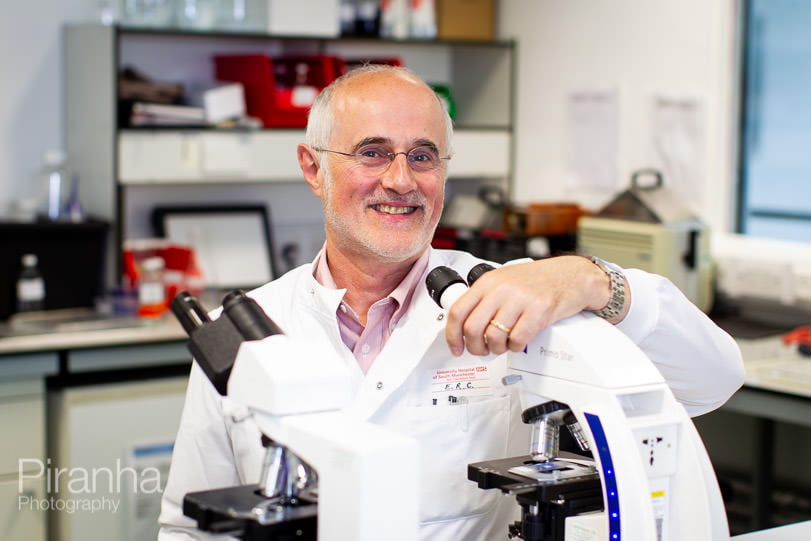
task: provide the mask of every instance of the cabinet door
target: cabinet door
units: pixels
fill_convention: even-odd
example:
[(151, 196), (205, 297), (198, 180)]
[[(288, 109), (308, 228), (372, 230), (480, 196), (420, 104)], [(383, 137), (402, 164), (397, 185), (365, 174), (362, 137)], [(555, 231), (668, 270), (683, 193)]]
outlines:
[(217, 131), (178, 132), (170, 131), (135, 131), (123, 132), (119, 138), (119, 179), (122, 184), (153, 184), (186, 182), (203, 183), (214, 183), (228, 181), (288, 181), (301, 179), (301, 173), (296, 158), (296, 145), (305, 139), (301, 130), (274, 130), (253, 132)]
[(17, 476), (5, 476), (0, 479), (0, 539), (7, 540), (45, 541), (48, 512), (47, 506), (50, 505), (50, 500), (45, 493), (43, 478), (29, 479), (24, 480), (21, 491)]
[[(21, 460), (42, 461), (45, 449), (44, 433), (45, 429), (44, 410), (44, 398), (40, 396), (33, 396), (29, 398), (19, 398), (4, 400), (0, 399), (0, 426), (5, 434), (3, 442), (0, 446), (0, 475), (17, 473)], [(31, 469), (24, 462), (24, 469)], [(38, 468), (40, 467), (33, 462), (28, 462)]]

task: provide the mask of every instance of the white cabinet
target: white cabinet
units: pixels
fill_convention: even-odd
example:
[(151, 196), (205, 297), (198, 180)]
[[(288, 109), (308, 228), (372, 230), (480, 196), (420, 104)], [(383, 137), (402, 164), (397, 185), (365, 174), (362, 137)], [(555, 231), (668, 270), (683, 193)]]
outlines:
[(43, 378), (0, 379), (0, 424), (3, 434), (3, 442), (0, 446), (0, 539), (44, 541), (46, 537), (46, 528), (50, 504), (49, 496), (46, 491), (47, 465), (45, 454), (45, 399)]
[(45, 541), (48, 511), (45, 507), (50, 501), (45, 492), (45, 483), (44, 478), (34, 479), (23, 479), (21, 484), (15, 472), (13, 476), (0, 475), (0, 539), (9, 540)]
[(72, 513), (55, 513), (51, 520), (52, 538), (67, 541), (102, 539), (110, 541), (138, 541), (157, 537), (161, 495), (168, 473), (174, 441), (183, 407), (187, 376), (138, 381), (71, 387), (50, 393), (49, 409), (51, 421), (51, 453), (55, 467), (65, 470), (55, 495), (61, 501), (76, 508)]
[(148, 132), (136, 130), (122, 132), (118, 140), (119, 163), (118, 176), (120, 183), (124, 185), (174, 183), (226, 183), (230, 181), (250, 181), (257, 182), (290, 181), (299, 178), (301, 174), (296, 158), (296, 145), (303, 141), (303, 130), (288, 130), (231, 132), (225, 131), (168, 131)]

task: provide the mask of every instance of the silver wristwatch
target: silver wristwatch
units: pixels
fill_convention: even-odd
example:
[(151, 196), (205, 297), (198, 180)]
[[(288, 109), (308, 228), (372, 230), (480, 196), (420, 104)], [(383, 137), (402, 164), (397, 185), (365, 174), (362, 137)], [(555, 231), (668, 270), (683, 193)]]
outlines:
[(624, 276), (620, 268), (595, 256), (591, 256), (590, 260), (608, 275), (610, 281), (611, 297), (607, 305), (601, 309), (592, 311), (596, 315), (604, 319), (610, 320), (618, 316), (622, 311), (625, 305), (625, 281)]

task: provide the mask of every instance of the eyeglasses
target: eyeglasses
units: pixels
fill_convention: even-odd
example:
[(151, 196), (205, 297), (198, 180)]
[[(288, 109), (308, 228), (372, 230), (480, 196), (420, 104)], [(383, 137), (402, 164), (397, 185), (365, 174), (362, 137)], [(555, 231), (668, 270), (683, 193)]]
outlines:
[(354, 158), (358, 164), (371, 170), (383, 170), (389, 167), (396, 157), (401, 154), (405, 156), (409, 167), (416, 172), (427, 172), (435, 170), (442, 165), (442, 160), (450, 160), (450, 156), (442, 157), (434, 146), (426, 145), (417, 146), (406, 152), (393, 152), (390, 148), (379, 145), (367, 145), (360, 148), (355, 153), (348, 153), (332, 150), (313, 147), (315, 151), (332, 153)]

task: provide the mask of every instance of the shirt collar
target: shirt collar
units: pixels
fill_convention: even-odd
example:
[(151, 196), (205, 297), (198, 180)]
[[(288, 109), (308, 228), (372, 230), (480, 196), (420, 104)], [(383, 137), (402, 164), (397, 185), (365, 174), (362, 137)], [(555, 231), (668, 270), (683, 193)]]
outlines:
[[(386, 298), (390, 298), (394, 300), (398, 303), (398, 307), (394, 315), (395, 322), (399, 317), (407, 308), (410, 303), (417, 286), (427, 267), (430, 253), (430, 249), (426, 248), (401, 282)], [(330, 289), (338, 289), (327, 263), (326, 252), (326, 244), (318, 253), (313, 263), (314, 273), (315, 279), (323, 286)]]

